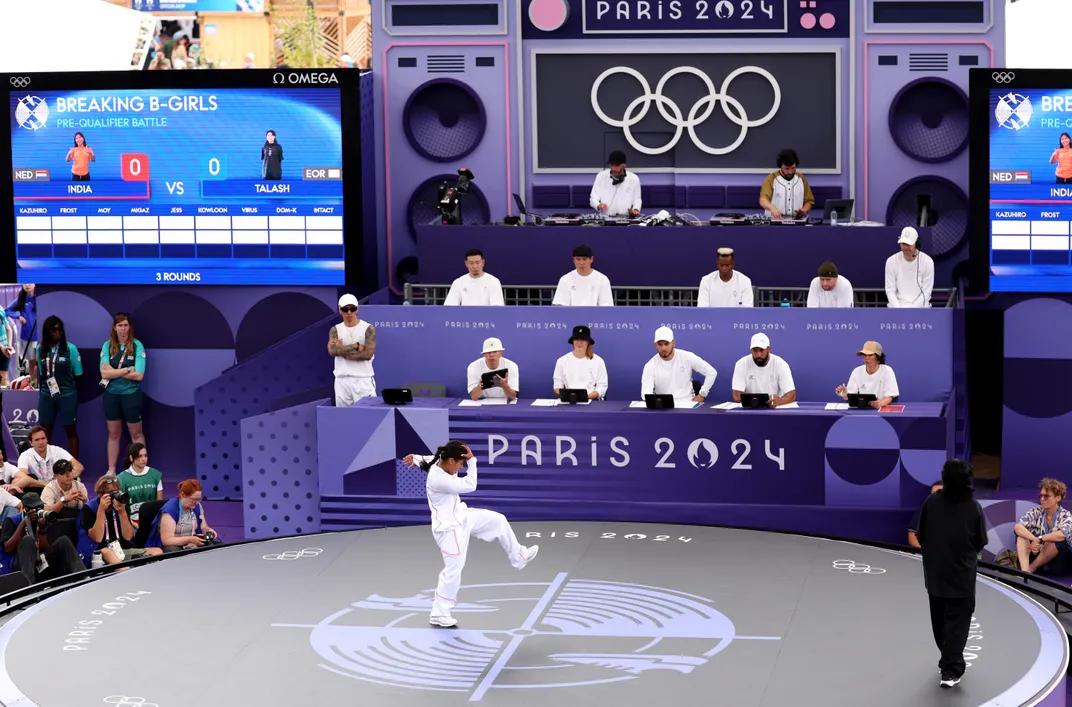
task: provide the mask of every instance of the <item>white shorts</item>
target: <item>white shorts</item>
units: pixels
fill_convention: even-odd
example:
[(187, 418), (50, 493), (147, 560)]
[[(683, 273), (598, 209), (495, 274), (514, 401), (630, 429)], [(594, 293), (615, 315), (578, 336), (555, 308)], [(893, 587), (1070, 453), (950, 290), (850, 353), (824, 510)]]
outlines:
[(336, 407), (349, 407), (362, 398), (377, 396), (374, 377), (362, 377), (346, 376), (336, 378), (334, 386)]
[(30, 361), (36, 360), (37, 342), (26, 341), (20, 340), (17, 349), (17, 357), (21, 360), (25, 354), (25, 360)]

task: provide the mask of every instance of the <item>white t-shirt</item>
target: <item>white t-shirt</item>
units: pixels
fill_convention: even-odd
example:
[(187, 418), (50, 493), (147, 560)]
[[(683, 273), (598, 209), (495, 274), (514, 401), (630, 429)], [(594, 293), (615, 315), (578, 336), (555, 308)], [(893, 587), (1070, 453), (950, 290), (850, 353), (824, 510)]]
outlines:
[(641, 210), (641, 187), (639, 177), (634, 173), (627, 170), (623, 181), (616, 186), (612, 181), (609, 168), (599, 172), (595, 178), (590, 198), (590, 206), (596, 210), (601, 202), (609, 206), (605, 213), (609, 216), (627, 216), (629, 209)]
[(18, 507), (21, 502), (20, 500), (8, 492), (0, 488), (0, 507)]
[(774, 176), (772, 183), (772, 195), (770, 199), (771, 204), (786, 218), (792, 218), (795, 212), (803, 207), (805, 196), (804, 182), (799, 175), (794, 174), (791, 180), (787, 181), (778, 174)]
[(47, 445), (46, 458), (42, 460), (36, 451), (31, 448), (21, 454), (18, 461), (18, 469), (24, 469), (29, 473), (36, 476), (40, 481), (49, 482), (54, 478), (53, 471), (53, 465), (60, 460), (73, 460), (72, 456), (64, 449), (54, 445)]
[[(499, 366), (495, 369), (488, 367), (486, 360), (482, 357), (467, 366), (467, 392), (471, 393), (476, 388), (480, 386), (482, 374), (497, 370), (506, 369), (508, 373), (507, 381), (512, 389), (519, 394), (519, 369), (516, 363), (504, 357), (500, 358)], [(483, 398), (505, 398), (507, 393), (499, 386), (483, 390)]]
[(19, 468), (9, 462), (4, 462), (2, 469), (3, 484), (11, 484)]
[(899, 391), (894, 369), (882, 363), (874, 374), (868, 374), (864, 365), (859, 366), (853, 370), (846, 388), (847, 393), (874, 394), (879, 399), (899, 396)]
[(734, 270), (731, 279), (727, 282), (722, 281), (717, 270), (702, 278), (699, 289), (697, 306), (702, 307), (754, 307), (754, 298), (751, 281), (746, 275)]
[[(355, 377), (370, 378), (374, 376), (373, 363), (375, 356), (368, 360), (349, 360), (342, 356), (335, 356), (334, 377), (338, 378), (345, 377)], [(366, 344), (366, 334), (371, 325), (367, 321), (359, 320), (355, 326), (349, 328), (345, 323), (341, 322), (335, 326), (335, 332), (342, 345)]]
[(731, 386), (732, 390), (744, 393), (776, 395), (782, 397), (795, 390), (795, 386), (790, 367), (784, 359), (774, 354), (769, 354), (769, 359), (766, 365), (761, 367), (756, 365), (751, 354), (739, 359), (735, 365)]
[(694, 397), (692, 382), (694, 372), (700, 374), (705, 378), (698, 394), (706, 398), (717, 377), (717, 371), (706, 361), (689, 351), (675, 348), (674, 355), (670, 360), (663, 360), (657, 353), (645, 364), (642, 375), (642, 386), (641, 397), (650, 394), (670, 394), (676, 399), (690, 399)]
[[(449, 474), (436, 464), (433, 464), (427, 473), (426, 488), (426, 495), (431, 514), (432, 532), (438, 532), (452, 530), (463, 525), (468, 515), (468, 508), (465, 502), (460, 500), (460, 494), (474, 492), (477, 487), (477, 463), (475, 457), (467, 461), (467, 476), (463, 478)], [(415, 461), (430, 461), (433, 456), (415, 456)]]
[(823, 289), (820, 282), (820, 278), (816, 277), (812, 280), (807, 300), (807, 308), (850, 308), (854, 306), (854, 299), (853, 290), (850, 282), (845, 276), (838, 276), (833, 290), (829, 291)]
[(561, 277), (557, 286), (552, 303), (553, 305), (568, 306), (614, 306), (609, 278), (594, 268), (590, 274), (582, 276), (575, 269)]
[(445, 306), (505, 306), (501, 283), (497, 278), (485, 272), (482, 276), (474, 278), (467, 274), (454, 280), (444, 302)]
[(607, 370), (603, 359), (594, 353), (592, 358), (574, 356), (571, 352), (560, 357), (556, 362), (553, 375), (553, 388), (557, 390), (568, 389), (585, 389), (590, 393), (597, 390), (600, 399), (605, 397), (609, 384)]
[(934, 284), (934, 261), (927, 253), (919, 252), (913, 261), (907, 261), (900, 251), (888, 257), (885, 267), (885, 287), (889, 308), (920, 308), (929, 307)]

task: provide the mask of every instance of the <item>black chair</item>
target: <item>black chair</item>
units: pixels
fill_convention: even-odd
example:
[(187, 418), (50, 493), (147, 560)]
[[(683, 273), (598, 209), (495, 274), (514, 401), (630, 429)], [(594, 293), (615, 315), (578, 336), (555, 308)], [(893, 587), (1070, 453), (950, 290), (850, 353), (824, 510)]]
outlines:
[(695, 396), (699, 395), (702, 386), (702, 382), (694, 379), (691, 382), (694, 395)]
[(144, 548), (149, 537), (156, 519), (159, 514), (162, 507), (166, 502), (165, 500), (154, 500), (143, 503), (139, 509), (139, 526), (135, 533), (132, 543), (135, 548)]
[(417, 382), (413, 383), (406, 383), (401, 387), (410, 389), (414, 397), (429, 398), (442, 398), (446, 397), (446, 387), (443, 383), (425, 382)]

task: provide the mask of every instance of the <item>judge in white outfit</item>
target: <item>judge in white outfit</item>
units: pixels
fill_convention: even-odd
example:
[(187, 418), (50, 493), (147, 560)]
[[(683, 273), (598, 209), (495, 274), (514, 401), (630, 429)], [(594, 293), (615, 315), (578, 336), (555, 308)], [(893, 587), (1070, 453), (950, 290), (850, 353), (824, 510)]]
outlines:
[(826, 261), (819, 267), (818, 276), (812, 280), (809, 291), (806, 306), (810, 308), (850, 308), (854, 306), (854, 294), (851, 284), (848, 279), (840, 275), (835, 264), (830, 261)]
[(854, 369), (847, 384), (838, 386), (834, 392), (847, 401), (849, 393), (860, 394), (874, 394), (877, 399), (869, 404), (874, 408), (880, 408), (895, 401), (900, 394), (894, 370), (886, 364), (886, 356), (881, 345), (875, 341), (867, 341), (857, 354), (863, 356), (864, 364)]
[(484, 271), (485, 260), (482, 252), (478, 249), (471, 249), (465, 253), (465, 263), (468, 273), (454, 280), (444, 302), (445, 306), (505, 306), (501, 283), (497, 278)]
[(343, 321), (331, 329), (329, 334), (328, 353), (334, 358), (335, 400), (336, 407), (348, 407), (360, 399), (376, 395), (373, 365), (376, 347), (376, 330), (370, 323), (360, 320), (357, 315), (359, 306), (356, 297), (351, 294), (344, 294), (338, 304)]
[(751, 280), (743, 274), (735, 270), (734, 250), (730, 248), (718, 248), (717, 270), (703, 277), (700, 283), (697, 303), (698, 307), (754, 307), (754, 299)]
[(571, 352), (564, 355), (556, 361), (553, 376), (553, 387), (556, 398), (562, 389), (585, 389), (588, 393), (588, 400), (598, 400), (605, 397), (609, 384), (607, 370), (603, 359), (593, 352), (594, 341), (588, 326), (575, 326), (569, 342), (572, 346)]
[[(471, 400), (490, 399), (505, 399), (513, 402), (518, 398), (519, 384), (519, 369), (516, 363), (503, 356), (504, 347), (499, 338), (491, 337), (484, 341), (481, 358), (468, 365), (467, 372), (467, 387)], [(492, 385), (484, 388), (482, 375), (494, 371), (500, 372), (505, 375), (492, 376)]]
[(626, 157), (623, 151), (616, 150), (610, 153), (608, 160), (609, 168), (601, 171), (596, 176), (590, 197), (590, 204), (592, 208), (608, 216), (615, 217), (636, 217), (640, 215), (642, 203), (641, 198), (641, 189), (639, 177), (626, 169)]
[(592, 268), (594, 257), (592, 249), (586, 245), (578, 245), (573, 251), (574, 270), (561, 277), (554, 294), (552, 305), (567, 306), (614, 306), (610, 280), (602, 273)]
[(427, 473), (426, 492), (431, 518), (433, 535), (443, 557), (444, 567), (440, 573), (432, 605), (429, 622), (435, 627), (454, 628), (458, 622), (450, 614), (456, 604), (471, 535), (486, 542), (498, 541), (506, 553), (511, 565), (517, 569), (523, 569), (538, 553), (538, 546), (525, 547), (520, 544), (506, 517), (500, 513), (484, 509), (470, 508), (460, 500), (460, 495), (477, 490), (477, 462), (468, 446), (458, 441), (451, 441), (439, 447), (433, 456), (407, 455), (402, 461), (410, 467), (418, 466)]
[[(677, 349), (673, 331), (668, 327), (661, 327), (656, 330), (654, 341), (657, 353), (644, 366), (641, 384), (641, 400), (648, 394), (668, 394), (673, 396), (676, 404), (680, 401), (703, 402), (709, 394), (717, 376), (716, 369), (700, 357), (686, 350)], [(698, 393), (694, 393), (692, 380), (694, 373), (699, 373), (704, 379)]]
[(898, 240), (901, 252), (890, 256), (885, 264), (885, 288), (889, 308), (922, 308), (929, 307), (934, 284), (934, 262), (932, 258), (919, 250), (920, 236), (915, 228), (908, 226), (903, 229)]
[(742, 393), (757, 394), (768, 394), (771, 408), (797, 401), (795, 385), (789, 364), (782, 358), (771, 353), (771, 345), (768, 335), (761, 333), (752, 336), (750, 346), (751, 352), (736, 362), (731, 385), (734, 402), (740, 402)]

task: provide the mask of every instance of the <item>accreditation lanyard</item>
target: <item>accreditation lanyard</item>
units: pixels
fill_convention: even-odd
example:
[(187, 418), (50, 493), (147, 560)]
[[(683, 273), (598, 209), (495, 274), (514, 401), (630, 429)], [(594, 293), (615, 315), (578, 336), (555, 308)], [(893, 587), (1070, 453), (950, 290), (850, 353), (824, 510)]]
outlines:
[(58, 356), (59, 352), (58, 347), (54, 347), (46, 359), (46, 371), (45, 369), (46, 378), (54, 378), (55, 376)]

